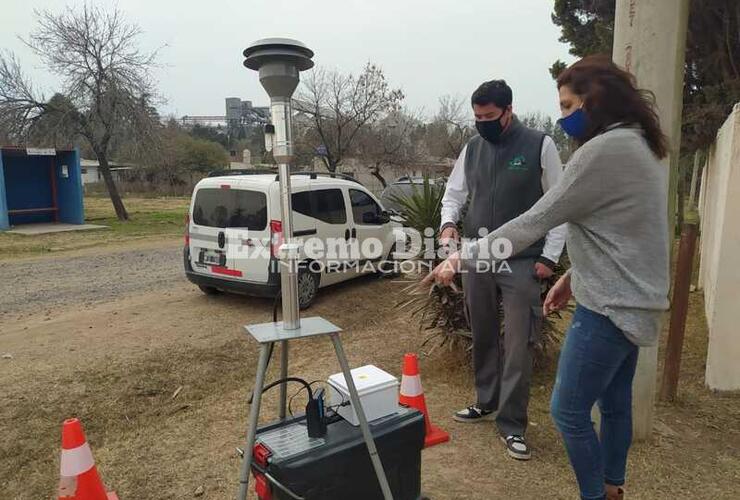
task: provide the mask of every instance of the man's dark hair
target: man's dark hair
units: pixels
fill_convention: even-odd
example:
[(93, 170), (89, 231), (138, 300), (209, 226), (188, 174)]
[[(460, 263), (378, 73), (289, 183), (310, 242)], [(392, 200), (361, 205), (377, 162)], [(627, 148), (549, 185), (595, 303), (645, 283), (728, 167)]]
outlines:
[(491, 80), (480, 85), (472, 95), (471, 101), (472, 105), (485, 106), (483, 105), (493, 104), (497, 107), (503, 109), (511, 105), (513, 101), (513, 95), (512, 90), (508, 85), (505, 80)]

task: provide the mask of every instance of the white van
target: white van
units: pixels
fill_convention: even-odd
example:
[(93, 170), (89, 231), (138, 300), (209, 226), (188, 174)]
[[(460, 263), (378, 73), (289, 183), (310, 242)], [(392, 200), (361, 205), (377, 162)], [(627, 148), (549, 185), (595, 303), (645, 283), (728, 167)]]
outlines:
[[(230, 292), (274, 298), (280, 291), (279, 267), (276, 253), (282, 240), (282, 226), (278, 177), (273, 173), (239, 174), (204, 178), (195, 186), (188, 215), (184, 256), (184, 266), (187, 278), (207, 294)], [(339, 174), (293, 173), (291, 180), (294, 237), (304, 244), (298, 276), (299, 306), (306, 309), (313, 300), (319, 288), (347, 280), (380, 268), (391, 272), (393, 266), (388, 266), (397, 240), (402, 242), (405, 236), (400, 224), (393, 222), (378, 200), (361, 184)], [(322, 252), (308, 251), (322, 245), (329, 251)]]

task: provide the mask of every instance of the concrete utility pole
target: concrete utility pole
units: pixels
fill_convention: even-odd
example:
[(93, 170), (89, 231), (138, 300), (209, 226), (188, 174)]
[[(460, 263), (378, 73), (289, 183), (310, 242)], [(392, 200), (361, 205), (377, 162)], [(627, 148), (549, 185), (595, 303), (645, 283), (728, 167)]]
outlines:
[[(678, 162), (680, 151), (683, 89), (686, 39), (688, 24), (689, 0), (617, 0), (614, 35), (613, 60), (635, 75), (640, 88), (650, 90), (655, 94), (661, 124), (670, 141), (670, 156), (663, 162), (670, 169), (668, 214), (669, 220), (670, 241), (674, 241), (674, 229), (676, 217), (676, 196), (678, 177)], [(634, 385), (633, 404), (634, 437), (637, 441), (647, 439), (652, 431), (657, 371), (657, 347), (641, 349)]]

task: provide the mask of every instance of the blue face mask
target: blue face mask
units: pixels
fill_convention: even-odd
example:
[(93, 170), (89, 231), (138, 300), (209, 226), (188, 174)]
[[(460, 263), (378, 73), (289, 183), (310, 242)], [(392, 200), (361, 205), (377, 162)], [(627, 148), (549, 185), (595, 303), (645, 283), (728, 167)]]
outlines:
[(558, 123), (568, 135), (575, 139), (581, 139), (585, 136), (587, 127), (587, 117), (583, 109), (579, 108), (568, 116), (560, 119)]

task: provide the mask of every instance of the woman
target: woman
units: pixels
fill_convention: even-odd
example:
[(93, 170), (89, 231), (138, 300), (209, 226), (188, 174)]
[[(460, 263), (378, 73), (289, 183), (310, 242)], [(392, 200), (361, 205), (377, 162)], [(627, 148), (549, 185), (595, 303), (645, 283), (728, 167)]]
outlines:
[[(556, 426), (561, 432), (583, 499), (622, 499), (627, 455), (632, 440), (631, 389), (640, 347), (656, 344), (663, 312), (668, 307), (669, 267), (669, 233), (667, 221), (667, 168), (658, 162), (667, 155), (668, 146), (649, 94), (636, 88), (634, 78), (603, 56), (592, 56), (573, 64), (557, 80), (563, 117), (559, 123), (580, 145), (565, 169), (562, 179), (525, 213), (463, 249), (463, 256), (456, 252), (436, 268), (425, 281), (449, 284), (463, 263), (468, 270), (471, 262), (489, 255), (493, 241), (509, 240), (515, 254), (546, 234), (547, 230), (568, 222), (567, 248), (573, 267), (552, 287), (542, 307), (545, 315), (565, 306), (573, 293), (578, 304), (561, 352), (551, 409)], [(602, 413), (599, 441), (591, 423), (590, 410), (597, 401)]]

